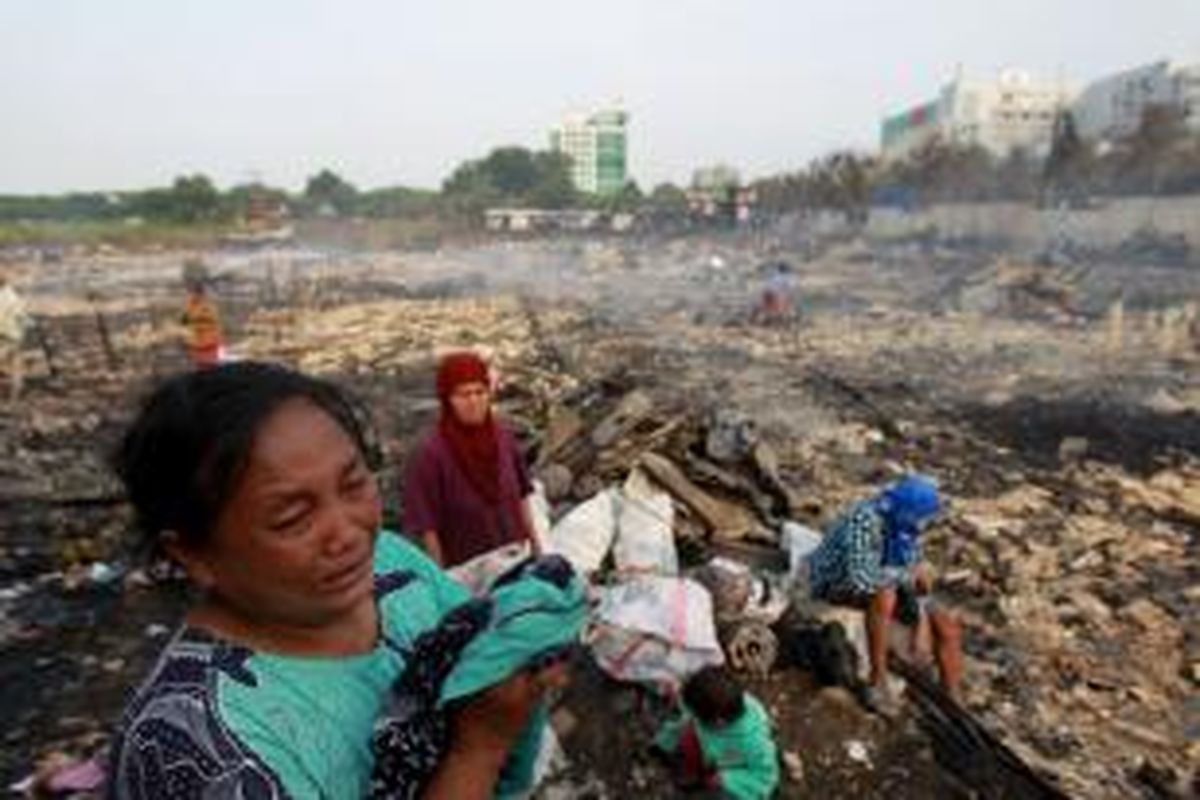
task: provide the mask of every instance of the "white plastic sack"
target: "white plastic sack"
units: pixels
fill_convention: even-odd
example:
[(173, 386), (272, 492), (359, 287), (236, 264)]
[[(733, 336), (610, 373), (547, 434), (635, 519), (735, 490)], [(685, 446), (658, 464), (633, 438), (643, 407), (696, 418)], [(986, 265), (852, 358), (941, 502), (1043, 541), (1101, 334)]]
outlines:
[(823, 536), (813, 529), (792, 521), (788, 521), (783, 524), (780, 537), (780, 545), (788, 554), (789, 565), (788, 578), (793, 590), (806, 594), (808, 587), (808, 577), (807, 560), (820, 544)]
[(617, 532), (613, 553), (616, 566), (619, 571), (631, 573), (644, 572), (666, 575), (678, 574), (678, 561), (673, 534), (674, 508), (670, 495), (656, 488), (640, 469), (633, 469), (623, 487), (621, 503), (617, 517)]
[(573, 509), (550, 530), (546, 543), (547, 552), (557, 553), (567, 558), (580, 573), (585, 574), (597, 571), (611, 547), (615, 536), (617, 492), (613, 489), (605, 489)]
[(619, 680), (643, 683), (666, 694), (676, 692), (688, 677), (704, 667), (723, 663), (724, 656), (718, 641), (713, 618), (711, 597), (704, 587), (692, 580), (665, 576), (642, 575), (604, 591), (594, 621), (585, 637), (598, 664), (611, 676)]

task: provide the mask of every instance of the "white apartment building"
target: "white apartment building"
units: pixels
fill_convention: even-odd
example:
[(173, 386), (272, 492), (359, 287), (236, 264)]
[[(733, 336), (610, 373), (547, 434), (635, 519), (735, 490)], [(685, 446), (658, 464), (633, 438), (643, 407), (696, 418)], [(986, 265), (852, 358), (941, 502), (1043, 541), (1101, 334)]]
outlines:
[(1077, 131), (1084, 138), (1101, 141), (1113, 141), (1136, 133), (1147, 106), (1160, 105), (1178, 109), (1185, 113), (1189, 125), (1194, 129), (1200, 129), (1200, 62), (1185, 64), (1164, 60), (1109, 75), (1092, 83), (1082, 91), (1072, 106)]
[(567, 154), (572, 159), (572, 177), (575, 187), (580, 191), (593, 194), (610, 194), (620, 191), (625, 185), (627, 178), (627, 134), (628, 114), (620, 109), (606, 109), (590, 115), (572, 114), (564, 117), (561, 124), (550, 131), (551, 149)]
[(1049, 150), (1056, 113), (1068, 105), (1071, 98), (1069, 89), (1060, 81), (1040, 81), (1021, 71), (1009, 70), (992, 80), (967, 79), (959, 76), (945, 86), (936, 99), (884, 120), (881, 127), (881, 149), (884, 160), (899, 160), (936, 136), (948, 142), (979, 145), (1000, 159), (1019, 149), (1035, 155), (1043, 154)]

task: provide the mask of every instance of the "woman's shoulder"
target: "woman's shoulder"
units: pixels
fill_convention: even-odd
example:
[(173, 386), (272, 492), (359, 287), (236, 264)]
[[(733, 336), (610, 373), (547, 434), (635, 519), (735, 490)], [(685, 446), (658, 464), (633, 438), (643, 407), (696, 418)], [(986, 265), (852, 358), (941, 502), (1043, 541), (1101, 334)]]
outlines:
[(449, 454), (449, 446), (442, 435), (438, 426), (434, 424), (425, 429), (419, 436), (416, 444), (411, 451), (408, 460), (410, 468), (420, 466), (441, 463)]
[(839, 516), (831, 526), (830, 532), (850, 536), (877, 533), (882, 529), (883, 521), (877, 505), (872, 499), (856, 501)]
[(515, 430), (511, 421), (501, 416), (495, 416), (495, 426), (497, 434), (501, 441), (507, 441), (516, 445), (517, 440)]
[(253, 651), (230, 644), (203, 631), (185, 627), (173, 638), (125, 711), (110, 753), (110, 797), (200, 796), (215, 781), (252, 791), (248, 795), (269, 798), (289, 797), (283, 783), (250, 741), (222, 712), (219, 694), (219, 673), (236, 681), (255, 681), (245, 665)]
[(520, 457), (522, 450), (516, 431), (510, 422), (501, 418), (497, 418), (495, 427), (498, 446), (502, 458), (506, 455)]

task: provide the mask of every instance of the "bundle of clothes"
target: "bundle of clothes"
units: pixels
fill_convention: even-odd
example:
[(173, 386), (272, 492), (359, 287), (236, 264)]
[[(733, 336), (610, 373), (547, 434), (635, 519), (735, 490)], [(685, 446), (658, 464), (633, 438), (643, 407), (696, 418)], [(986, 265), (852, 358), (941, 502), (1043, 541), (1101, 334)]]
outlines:
[[(554, 554), (523, 561), (495, 580), (488, 592), (457, 607), (414, 643), (414, 653), (392, 690), (373, 737), (375, 764), (370, 796), (377, 800), (421, 797), (449, 746), (449, 719), (454, 708), (523, 670), (538, 671), (571, 656), (588, 613), (584, 585), (566, 560)], [(533, 788), (535, 765), (549, 713), (544, 703), (534, 714), (504, 766), (496, 790), (497, 797), (518, 794)]]

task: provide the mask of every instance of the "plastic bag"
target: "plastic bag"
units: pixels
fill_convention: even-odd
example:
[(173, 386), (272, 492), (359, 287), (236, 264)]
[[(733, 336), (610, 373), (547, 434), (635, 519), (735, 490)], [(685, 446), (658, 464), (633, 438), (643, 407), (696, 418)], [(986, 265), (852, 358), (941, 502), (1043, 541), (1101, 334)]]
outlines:
[(642, 471), (635, 468), (630, 474), (623, 487), (622, 498), (617, 518), (617, 531), (613, 554), (618, 571), (631, 573), (644, 572), (666, 575), (678, 574), (678, 559), (673, 538), (674, 508), (670, 495), (654, 487)]
[(581, 574), (597, 571), (612, 546), (616, 531), (617, 490), (607, 488), (573, 509), (549, 531), (545, 550), (565, 556)]
[(723, 664), (724, 656), (717, 639), (710, 595), (704, 587), (692, 580), (665, 576), (642, 575), (604, 591), (592, 625), (585, 637), (595, 659), (602, 669), (615, 679), (647, 684), (665, 694), (673, 694), (689, 676), (705, 666)]
[(789, 566), (788, 581), (792, 593), (799, 599), (805, 599), (810, 595), (809, 584), (808, 559), (821, 543), (823, 537), (820, 533), (808, 527), (792, 521), (783, 522), (780, 538), (780, 546), (788, 555)]

